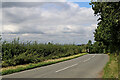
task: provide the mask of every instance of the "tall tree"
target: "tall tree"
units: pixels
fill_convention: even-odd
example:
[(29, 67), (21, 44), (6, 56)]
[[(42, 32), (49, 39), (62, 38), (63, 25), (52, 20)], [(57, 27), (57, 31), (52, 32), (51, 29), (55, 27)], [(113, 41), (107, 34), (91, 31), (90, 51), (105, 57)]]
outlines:
[(0, 34), (0, 39), (1, 41), (2, 37)]
[(92, 41), (90, 39), (87, 44), (87, 50), (90, 54), (91, 52)]
[(120, 45), (119, 47), (120, 43), (120, 22), (119, 24), (120, 18), (120, 2), (91, 2), (90, 5), (92, 5), (92, 8), (94, 11), (95, 16), (99, 16), (98, 21), (99, 21), (98, 24), (97, 28), (94, 33), (95, 40), (101, 42), (105, 43), (103, 44), (106, 45), (106, 50), (110, 49), (110, 52), (119, 52), (120, 50)]

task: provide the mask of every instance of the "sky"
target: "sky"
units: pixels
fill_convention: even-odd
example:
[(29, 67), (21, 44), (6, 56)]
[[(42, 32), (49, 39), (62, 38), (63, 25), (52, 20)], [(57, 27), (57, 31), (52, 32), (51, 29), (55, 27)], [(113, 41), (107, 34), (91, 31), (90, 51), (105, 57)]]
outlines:
[(41, 43), (46, 43), (50, 42), (64, 44), (85, 44), (90, 40), (94, 41), (94, 37), (93, 33), (95, 29), (97, 26), (97, 18), (98, 17), (94, 16), (94, 12), (89, 4), (89, 2), (4, 2), (2, 5), (2, 19), (3, 23), (2, 32), (2, 40), (5, 40), (10, 41), (14, 39), (19, 37), (21, 41), (37, 41)]

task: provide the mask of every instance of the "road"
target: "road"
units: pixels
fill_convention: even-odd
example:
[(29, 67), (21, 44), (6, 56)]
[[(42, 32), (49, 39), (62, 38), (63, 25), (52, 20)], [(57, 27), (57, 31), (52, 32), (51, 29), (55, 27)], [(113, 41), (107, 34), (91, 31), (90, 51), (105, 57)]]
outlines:
[(98, 78), (99, 74), (103, 69), (105, 65), (108, 61), (109, 59), (108, 55), (104, 54), (86, 54), (88, 55), (81, 56), (81, 57), (66, 61), (50, 65), (38, 68), (37, 68), (30, 70), (20, 72), (7, 75), (3, 76), (3, 78)]

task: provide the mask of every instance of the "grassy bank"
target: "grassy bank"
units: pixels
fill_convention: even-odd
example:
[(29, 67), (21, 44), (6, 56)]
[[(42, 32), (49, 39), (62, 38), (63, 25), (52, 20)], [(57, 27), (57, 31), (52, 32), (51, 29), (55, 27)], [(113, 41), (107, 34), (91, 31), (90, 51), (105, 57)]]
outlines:
[(48, 65), (53, 64), (64, 61), (68, 60), (82, 56), (87, 54), (89, 53), (82, 53), (80, 54), (79, 54), (71, 56), (61, 58), (57, 59), (53, 59), (42, 62), (36, 63), (37, 64), (33, 63), (24, 65), (13, 66), (4, 68), (2, 68), (2, 70), (1, 74), (4, 75), (13, 73), (22, 71), (35, 68)]
[(104, 69), (103, 78), (118, 78), (118, 56), (113, 55), (115, 54), (110, 54), (109, 57), (109, 61), (106, 65)]
[(120, 80), (120, 54), (119, 52), (118, 61), (118, 76), (119, 80)]

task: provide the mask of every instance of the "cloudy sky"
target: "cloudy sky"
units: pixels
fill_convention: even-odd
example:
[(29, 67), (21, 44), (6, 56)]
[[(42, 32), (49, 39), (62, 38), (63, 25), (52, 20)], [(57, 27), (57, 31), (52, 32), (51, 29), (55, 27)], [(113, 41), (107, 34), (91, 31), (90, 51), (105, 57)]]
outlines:
[(94, 36), (93, 33), (97, 25), (97, 17), (94, 16), (94, 13), (90, 5), (89, 6), (89, 2), (5, 2), (2, 4), (3, 10), (2, 20), (3, 22), (3, 27), (2, 31), (3, 35), (2, 34), (3, 40), (11, 41), (14, 38), (20, 37), (20, 40), (27, 41), (37, 41), (41, 43), (46, 43), (50, 41), (51, 42), (65, 44), (73, 44), (71, 43), (80, 44), (84, 44), (88, 42), (88, 40), (94, 40)]

